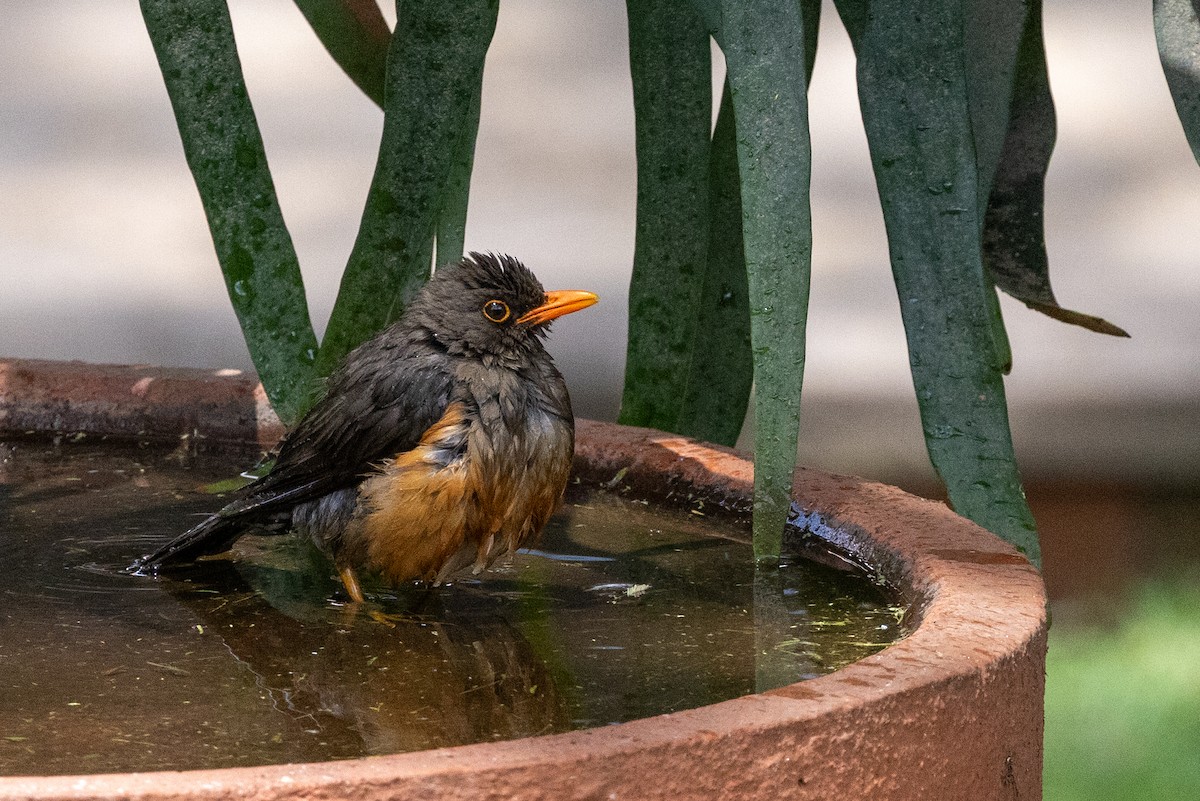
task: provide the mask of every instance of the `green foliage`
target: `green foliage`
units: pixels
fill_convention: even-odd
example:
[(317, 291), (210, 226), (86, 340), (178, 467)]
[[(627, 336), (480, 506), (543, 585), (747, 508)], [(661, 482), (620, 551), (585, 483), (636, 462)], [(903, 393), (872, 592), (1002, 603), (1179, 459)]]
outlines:
[[(1040, 553), (1033, 518), (1024, 499), (1011, 442), (1002, 374), (1007, 367), (1007, 343), (997, 330), (994, 293), (983, 267), (981, 211), (988, 193), (980, 187), (978, 155), (986, 154), (983, 118), (978, 114), (973, 128), (971, 96), (1004, 94), (1002, 69), (970, 79), (962, 51), (965, 32), (962, 3), (951, 0), (915, 4), (899, 0), (871, 3), (868, 16), (864, 0), (839, 0), (838, 9), (857, 23), (848, 25), (858, 58), (859, 94), (888, 235), (892, 266), (909, 348), (910, 361), (928, 451), (956, 510), (1016, 545), (1036, 564)], [(1001, 134), (991, 131), (991, 141), (1003, 141), (1004, 115), (996, 113), (993, 102), (991, 115)], [(994, 48), (1005, 50), (1004, 40), (991, 42)], [(1016, 44), (1007, 47), (1015, 63)], [(1007, 26), (1020, 37), (1021, 25)]]
[[(1050, 90), (1042, 32), (1041, 0), (1031, 0), (1020, 35), (1020, 42), (1012, 72), (1011, 102), (1006, 126), (993, 128), (1005, 136), (996, 167), (987, 170), (981, 159), (981, 177), (994, 173), (984, 218), (983, 249), (984, 262), (997, 287), (1030, 307), (1059, 320), (1113, 336), (1129, 336), (1124, 330), (1100, 318), (1062, 308), (1052, 292), (1044, 236), (1044, 182), (1056, 136), (1055, 112)], [(978, 51), (989, 52), (988, 39), (983, 35)]]
[(478, 130), (481, 110), (481, 83), (475, 89), (470, 107), (460, 129), (456, 134), (450, 167), (439, 213), (436, 234), (436, 259), (438, 264), (446, 264), (459, 260), (465, 253), (465, 234), (469, 199), (470, 181), (473, 169), (475, 144)]
[(695, 0), (725, 58), (732, 102), (741, 191), (743, 247), (748, 280), (751, 340), (755, 382), (755, 446), (754, 553), (759, 560), (779, 557), (783, 528), (789, 506), (799, 427), (799, 407), (805, 355), (805, 337), (811, 258), (811, 219), (809, 203), (810, 147), (808, 124), (805, 23), (800, 4), (787, 0)]
[(689, 371), (674, 430), (698, 439), (733, 446), (741, 433), (754, 378), (749, 311), (749, 288), (745, 264), (735, 122), (731, 95), (726, 81), (709, 151), (708, 176), (708, 240)]
[[(466, 208), (462, 199), (449, 201), (447, 189), (456, 170), (461, 177), (464, 148), (473, 153), (484, 60), (495, 26), (499, 0), (476, 0), (451, 4), (430, 0), (413, 0), (397, 4), (397, 29), (390, 46), (385, 87), (385, 117), (380, 152), (359, 231), (346, 268), (317, 363), (322, 374), (332, 369), (350, 350), (397, 317), (431, 274), (434, 236), (445, 207)], [(465, 194), (465, 186), (456, 185), (459, 194)]]
[(387, 55), (392, 34), (375, 0), (295, 0), (296, 4), (332, 57), (361, 90), (379, 106), (383, 106)]
[(1154, 0), (1153, 7), (1155, 31), (1164, 72), (1186, 135), (1196, 160), (1200, 164), (1200, 6), (1196, 0)]
[[(667, 23), (680, 17), (680, 4), (659, 0), (655, 3), (629, 2), (630, 46), (638, 140), (638, 223), (634, 268), (630, 288), (630, 331), (621, 422), (680, 432), (702, 440), (733, 446), (741, 432), (754, 379), (748, 278), (746, 269), (736, 127), (729, 81), (725, 83), (715, 128), (709, 138), (711, 92), (707, 28), (682, 8), (684, 23), (672, 31)], [(819, 0), (803, 0), (806, 81), (812, 74), (820, 7)], [(716, 20), (720, 9), (696, 6)]]
[(638, 173), (637, 220), (633, 269), (629, 299), (629, 336), (620, 422), (668, 430), (678, 430), (686, 389), (690, 385), (695, 345), (699, 319), (709, 243), (709, 182), (711, 107), (710, 47), (707, 29), (688, 6), (671, 0), (628, 0), (629, 46), (635, 112)]
[(278, 203), (257, 124), (244, 83), (227, 8), (224, 0), (142, 0), (141, 9), (163, 74), (182, 139), (186, 158), (198, 187), (231, 302), (241, 323), (254, 364), (277, 414), (286, 422), (296, 419), (316, 381), (314, 362), (318, 344), (309, 318), (298, 260)]
[[(1193, 574), (1152, 582), (1143, 587), (1129, 605), (1129, 613), (1114, 627), (1071, 625), (1059, 617), (1051, 629), (1047, 668), (1045, 752), (1045, 798), (1049, 801), (1131, 801), (1200, 798), (1200, 645), (1200, 577)], [(1117, 600), (1118, 608), (1105, 610), (1118, 614), (1124, 604)]]
[(260, 136), (243, 79), (225, 1), (142, 0), (142, 10), (170, 95), (188, 160), (203, 201), (221, 267), (254, 363), (275, 410), (286, 423), (294, 422), (311, 401), (319, 380), (353, 347), (396, 317), (430, 273), (436, 231), (446, 260), (461, 256), (471, 167), (478, 124), (483, 63), (495, 25), (498, 0), (478, 0), (452, 6), (435, 2), (405, 2), (398, 8), (401, 35), (391, 36), (375, 3), (358, 0), (297, 0), (299, 6), (340, 64), (368, 95), (385, 105), (383, 141), (363, 220), (323, 342), (319, 349), (308, 314), (298, 262), (277, 202)]
[[(739, 434), (754, 386), (756, 469), (756, 555), (776, 555), (787, 510), (799, 428), (811, 247), (807, 86), (815, 57), (820, 0), (627, 0), (638, 163), (638, 210), (622, 422), (668, 429), (730, 445)], [(890, 253), (929, 454), (957, 509), (1039, 560), (1035, 527), (1023, 496), (1009, 432), (1003, 378), (1012, 361), (996, 288), (1055, 318), (1113, 335), (1126, 335), (1110, 322), (1061, 307), (1051, 290), (1043, 227), (1044, 180), (1056, 133), (1043, 43), (1040, 0), (837, 0), (836, 6), (857, 52), (860, 99), (889, 239)], [(338, 64), (386, 113), (377, 167), (324, 342), (316, 349), (295, 255), (278, 208), (224, 5), (220, 0), (141, 0), (228, 287), (266, 391), (285, 422), (301, 413), (317, 383), (352, 347), (398, 316), (430, 273), (435, 246), (440, 263), (460, 257), (463, 247), (485, 56), (496, 24), (498, 0), (397, 2), (397, 31), (391, 33), (373, 0), (295, 0)], [(1162, 61), (1187, 135), (1200, 158), (1200, 28), (1195, 0), (1155, 0), (1155, 21)], [(723, 50), (727, 67), (725, 92), (712, 130), (710, 35)]]

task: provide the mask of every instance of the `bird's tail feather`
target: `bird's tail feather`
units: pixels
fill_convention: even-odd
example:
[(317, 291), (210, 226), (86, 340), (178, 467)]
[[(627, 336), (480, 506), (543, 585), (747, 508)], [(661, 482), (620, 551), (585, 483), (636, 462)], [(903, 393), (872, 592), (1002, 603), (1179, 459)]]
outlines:
[(233, 519), (229, 516), (219, 512), (210, 516), (196, 526), (180, 535), (150, 554), (140, 557), (130, 568), (135, 572), (154, 570), (168, 563), (190, 562), (202, 556), (218, 553), (229, 549), (245, 530), (247, 523), (243, 520)]
[(261, 479), (239, 491), (239, 495), (219, 511), (150, 554), (144, 555), (132, 564), (128, 570), (136, 573), (152, 571), (166, 564), (189, 562), (203, 556), (219, 553), (228, 550), (238, 538), (251, 529), (270, 534), (277, 534), (287, 530), (291, 507), (321, 486), (320, 478), (280, 490), (269, 487), (263, 488)]

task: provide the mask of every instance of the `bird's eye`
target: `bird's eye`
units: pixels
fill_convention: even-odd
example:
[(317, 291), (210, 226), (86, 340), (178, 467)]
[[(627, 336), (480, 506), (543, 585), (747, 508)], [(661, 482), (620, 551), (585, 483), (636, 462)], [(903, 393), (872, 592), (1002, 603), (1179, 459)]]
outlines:
[(485, 317), (491, 321), (498, 324), (506, 321), (511, 316), (511, 311), (508, 305), (502, 301), (494, 299), (486, 302), (483, 307), (483, 313)]

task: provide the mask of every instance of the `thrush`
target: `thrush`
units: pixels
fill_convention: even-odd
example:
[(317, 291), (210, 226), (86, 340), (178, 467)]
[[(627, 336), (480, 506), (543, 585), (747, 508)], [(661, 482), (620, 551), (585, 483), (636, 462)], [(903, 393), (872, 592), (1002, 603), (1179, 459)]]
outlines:
[(476, 573), (535, 539), (560, 503), (574, 454), (574, 422), (567, 387), (543, 344), (552, 319), (594, 304), (598, 296), (582, 291), (546, 291), (524, 264), (509, 256), (473, 253), (460, 262), (437, 271), (396, 322), (351, 352), (328, 378), (325, 393), (280, 443), (271, 471), (240, 490), (224, 508), (134, 564), (143, 571), (226, 551), (247, 531), (294, 532), (308, 537), (331, 558), (351, 599), (364, 601), (357, 573), (366, 570), (395, 585), (415, 578), (435, 583), (470, 565)]

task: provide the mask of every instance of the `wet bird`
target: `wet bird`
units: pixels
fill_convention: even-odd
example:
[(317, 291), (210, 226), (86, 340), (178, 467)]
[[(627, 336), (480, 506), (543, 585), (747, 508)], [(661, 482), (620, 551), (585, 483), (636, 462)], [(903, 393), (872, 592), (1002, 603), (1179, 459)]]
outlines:
[(574, 422), (566, 385), (543, 344), (551, 320), (596, 303), (597, 295), (580, 291), (546, 291), (524, 264), (508, 256), (473, 253), (460, 262), (437, 271), (397, 322), (354, 350), (329, 377), (324, 395), (281, 442), (271, 471), (242, 489), (225, 507), (134, 565), (144, 571), (228, 550), (248, 530), (291, 531), (310, 537), (332, 560), (351, 599), (363, 602), (357, 571), (366, 570), (394, 584), (414, 579), (437, 582), (468, 566), (477, 572), (536, 538), (561, 501), (574, 451)]

